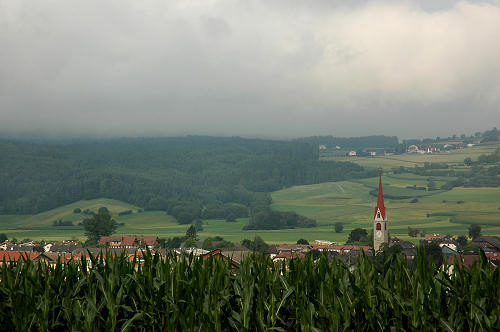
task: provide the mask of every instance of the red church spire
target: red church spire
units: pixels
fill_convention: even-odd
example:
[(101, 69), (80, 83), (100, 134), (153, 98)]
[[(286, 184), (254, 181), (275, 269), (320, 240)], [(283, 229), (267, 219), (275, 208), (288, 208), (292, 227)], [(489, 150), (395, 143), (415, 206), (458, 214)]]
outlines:
[(379, 175), (379, 181), (378, 198), (377, 205), (375, 209), (374, 220), (377, 216), (377, 212), (380, 211), (381, 217), (384, 221), (386, 218), (385, 208), (384, 203), (382, 187), (381, 174), (380, 172)]

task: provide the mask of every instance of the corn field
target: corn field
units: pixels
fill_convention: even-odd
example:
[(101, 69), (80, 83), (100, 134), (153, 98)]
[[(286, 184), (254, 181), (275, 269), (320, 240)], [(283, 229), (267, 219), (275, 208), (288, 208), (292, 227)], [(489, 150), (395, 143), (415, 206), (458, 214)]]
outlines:
[(374, 264), (366, 257), (361, 257), (352, 271), (343, 263), (323, 257), (314, 263), (311, 258), (274, 263), (266, 256), (250, 256), (235, 270), (224, 260), (212, 258), (203, 260), (191, 257), (162, 257), (145, 253), (143, 264), (139, 266), (123, 257), (92, 257), (91, 268), (84, 260), (50, 266), (29, 261), (8, 263), (4, 262), (0, 267), (0, 330), (5, 331), (272, 331), (481, 331), (500, 330), (500, 271), (491, 267), (483, 254), (479, 264), (469, 267), (456, 266), (452, 275), (427, 263), (424, 255), (419, 255), (414, 267), (410, 268), (404, 257), (392, 256), (382, 264)]

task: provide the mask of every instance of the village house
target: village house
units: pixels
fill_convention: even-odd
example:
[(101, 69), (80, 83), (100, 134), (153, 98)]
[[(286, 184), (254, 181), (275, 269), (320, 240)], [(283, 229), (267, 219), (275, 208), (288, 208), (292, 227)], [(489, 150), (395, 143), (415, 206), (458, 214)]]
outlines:
[(276, 249), (278, 253), (278, 254), (284, 252), (301, 252), (305, 253), (311, 250), (313, 247), (312, 245), (302, 244), (279, 244)]
[[(453, 272), (455, 265), (456, 264), (463, 265), (469, 267), (473, 265), (474, 264), (479, 264), (479, 259), (480, 259), (479, 255), (474, 255), (458, 254), (460, 255), (449, 256), (447, 259), (447, 264), (448, 268), (447, 271), (450, 276)], [(498, 260), (493, 260), (487, 256), (488, 259), (491, 266), (496, 267), (498, 266)]]
[(58, 241), (50, 243), (47, 243), (44, 247), (44, 251), (47, 252), (58, 252), (71, 253), (76, 250), (80, 248), (82, 248), (82, 246), (79, 242), (70, 240), (71, 241)]
[(424, 236), (425, 241), (431, 242), (432, 241), (442, 241), (446, 239), (446, 235), (442, 234), (438, 234), (434, 233), (435, 234), (425, 234), (425, 238)]
[(243, 259), (244, 259), (253, 253), (249, 250), (238, 250), (226, 249), (222, 249), (221, 252), (222, 255), (230, 259), (235, 264), (240, 265)]
[(334, 242), (326, 240), (316, 240), (314, 241), (316, 244), (329, 245), (335, 244)]
[(280, 261), (292, 259), (300, 259), (305, 258), (306, 254), (302, 252), (282, 251), (284, 252), (281, 252), (272, 258), (273, 261)]
[(409, 259), (413, 259), (415, 257), (417, 253), (417, 249), (413, 243), (409, 241), (403, 241), (396, 237), (392, 238), (389, 244), (389, 247), (398, 246), (401, 248), (401, 252)]
[(440, 149), (438, 147), (434, 146), (429, 146), (431, 147), (427, 147), (427, 153), (439, 153), (440, 151)]
[(459, 244), (454, 240), (452, 239), (445, 239), (439, 243), (439, 245), (442, 249), (443, 254), (448, 254), (446, 255), (457, 253)]
[(224, 252), (220, 249), (208, 250), (197, 248), (180, 248), (174, 250), (179, 256), (183, 255), (193, 255), (194, 257), (198, 257), (202, 259), (207, 259), (211, 257), (217, 259), (221, 259), (231, 264), (232, 269), (239, 267), (241, 260), (252, 252), (248, 251), (228, 251)]
[(409, 145), (407, 149), (407, 153), (419, 153), (420, 151), (419, 147), (416, 145)]
[(0, 249), (1, 251), (5, 251), (9, 248), (15, 245), (15, 244), (10, 242), (7, 240), (3, 242), (0, 245)]
[(34, 262), (41, 261), (50, 261), (51, 259), (43, 253), (37, 252), (14, 251), (0, 251), (0, 265), (2, 265), (4, 261), (7, 262), (16, 262), (20, 260), (22, 261), (25, 260), (29, 260)]
[(0, 246), (0, 250), (5, 251), (14, 251), (31, 252), (35, 252), (39, 251), (40, 244), (36, 243), (33, 242), (33, 241), (25, 243), (17, 244), (8, 241), (4, 241)]
[(352, 251), (358, 252), (363, 251), (368, 252), (372, 250), (372, 247), (368, 246), (364, 246), (342, 245), (330, 245), (316, 244), (312, 244), (311, 246), (313, 250), (317, 250), (321, 252), (325, 252), (330, 253), (335, 252), (341, 255), (346, 254)]
[(489, 252), (500, 252), (500, 241), (498, 238), (491, 236), (480, 236), (478, 237), (472, 241), (472, 244), (474, 244), (478, 246), (484, 250), (482, 251)]
[(113, 236), (104, 236), (100, 238), (99, 243), (100, 246), (107, 246), (111, 248), (138, 248), (147, 246), (150, 249), (159, 244), (159, 240), (157, 236), (153, 236), (121, 235), (115, 235)]
[(211, 251), (199, 248), (177, 248), (173, 250), (179, 255), (185, 254), (186, 255), (191, 255), (191, 254), (196, 257), (205, 255)]
[(458, 254), (458, 251), (449, 246), (445, 244), (444, 245), (440, 245), (442, 254), (447, 257), (447, 256), (456, 255)]
[(435, 146), (428, 146), (420, 147), (416, 145), (409, 145), (407, 149), (407, 153), (412, 153), (427, 154), (438, 153), (441, 151), (439, 147)]

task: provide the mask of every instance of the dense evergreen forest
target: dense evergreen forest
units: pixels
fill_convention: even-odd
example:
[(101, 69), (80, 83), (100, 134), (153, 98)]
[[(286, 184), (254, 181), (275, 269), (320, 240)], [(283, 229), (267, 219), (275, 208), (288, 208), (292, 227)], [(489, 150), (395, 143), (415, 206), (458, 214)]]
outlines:
[(345, 162), (319, 161), (317, 145), (302, 141), (278, 141), (254, 139), (189, 136), (169, 138), (127, 138), (91, 141), (35, 143), (0, 139), (0, 213), (30, 214), (36, 213), (78, 200), (105, 197), (121, 200), (148, 209), (162, 209), (175, 216), (180, 223), (190, 223), (197, 218), (224, 218), (230, 219), (252, 215), (253, 210), (261, 212), (271, 203), (268, 192), (294, 185), (310, 184), (376, 175), (353, 163)]

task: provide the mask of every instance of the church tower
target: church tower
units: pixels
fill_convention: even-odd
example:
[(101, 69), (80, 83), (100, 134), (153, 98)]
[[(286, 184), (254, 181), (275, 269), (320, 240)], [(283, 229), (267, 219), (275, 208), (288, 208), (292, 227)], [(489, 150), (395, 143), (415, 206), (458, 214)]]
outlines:
[(377, 206), (376, 206), (375, 210), (373, 226), (373, 233), (374, 239), (373, 237), (374, 248), (375, 252), (379, 251), (382, 244), (384, 243), (388, 243), (389, 241), (387, 225), (388, 221), (384, 204), (382, 187), (381, 174), (379, 176), (379, 185)]

